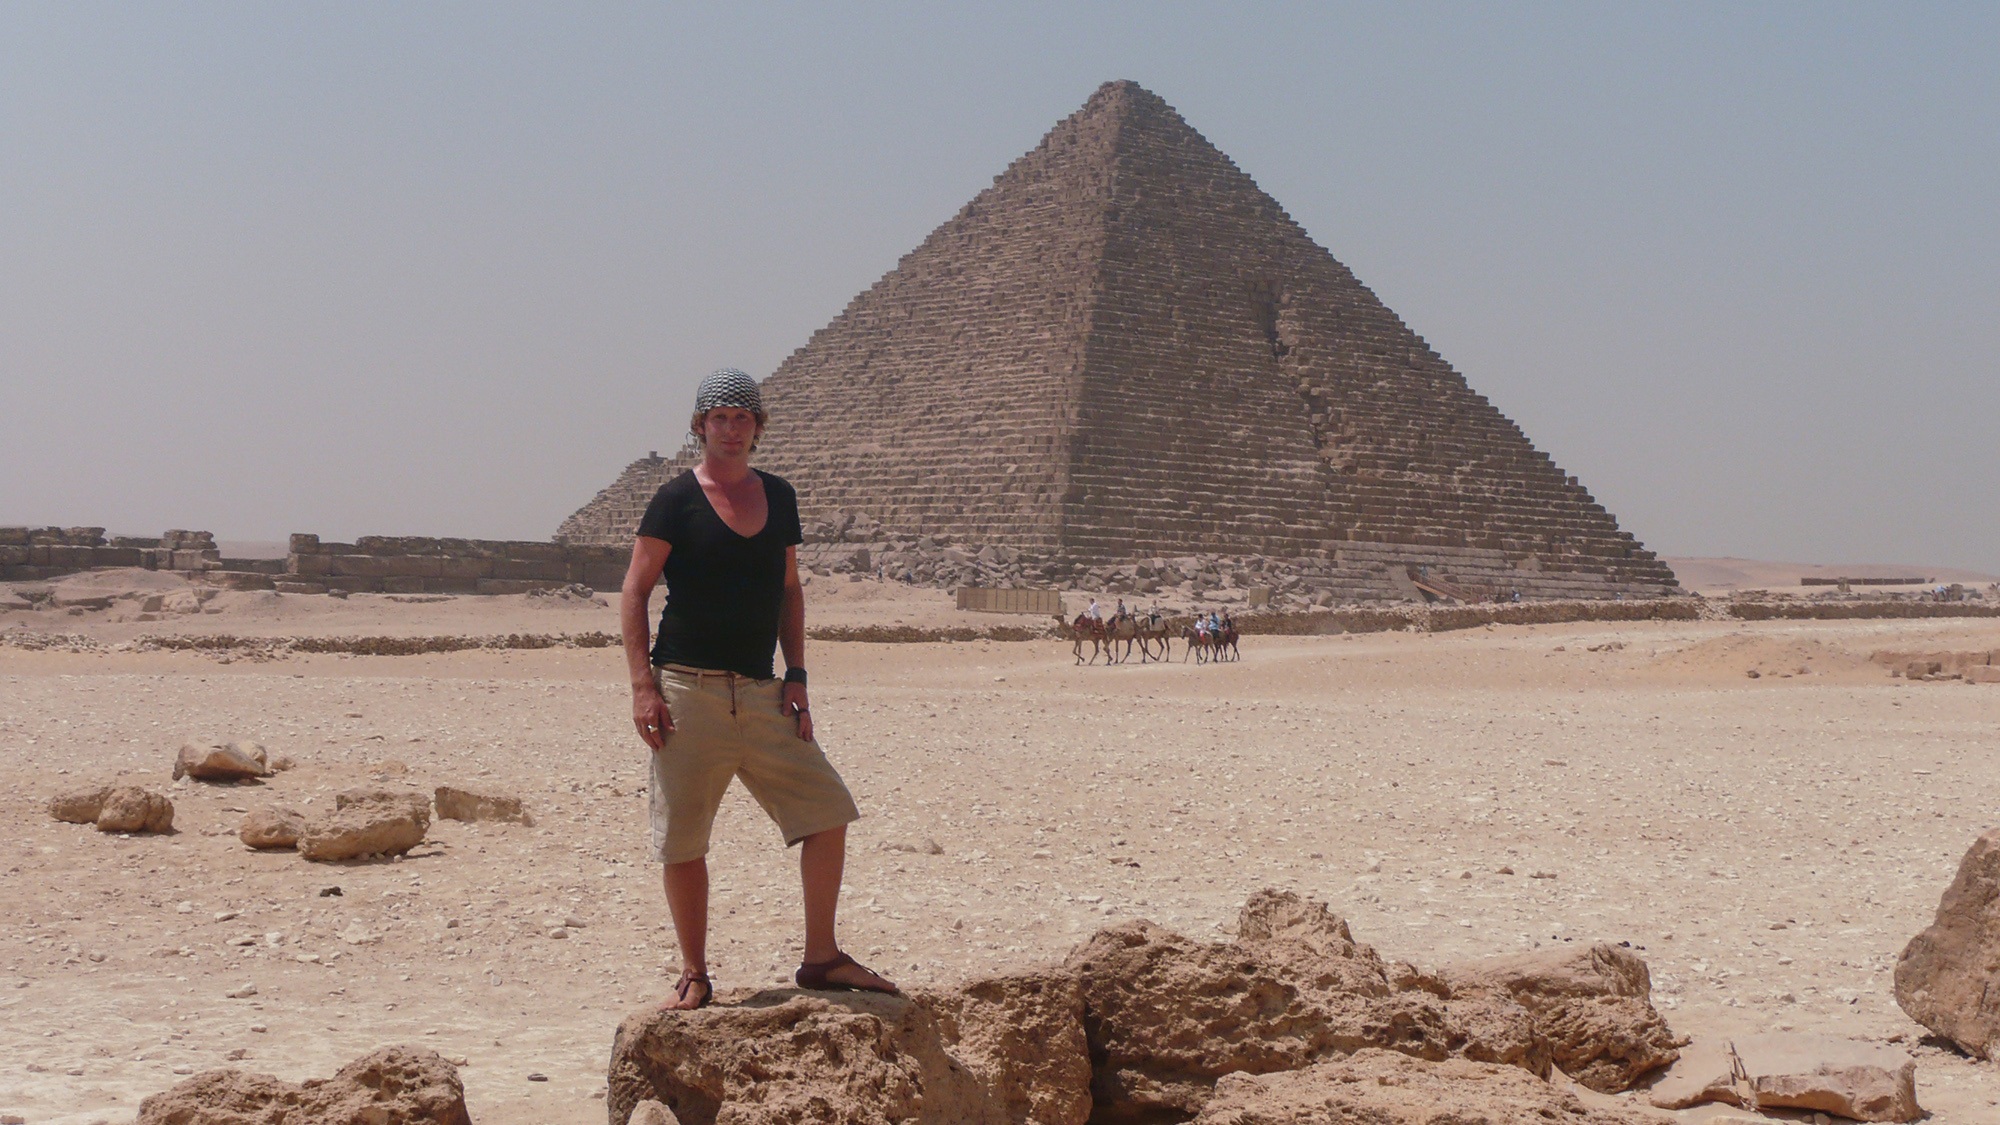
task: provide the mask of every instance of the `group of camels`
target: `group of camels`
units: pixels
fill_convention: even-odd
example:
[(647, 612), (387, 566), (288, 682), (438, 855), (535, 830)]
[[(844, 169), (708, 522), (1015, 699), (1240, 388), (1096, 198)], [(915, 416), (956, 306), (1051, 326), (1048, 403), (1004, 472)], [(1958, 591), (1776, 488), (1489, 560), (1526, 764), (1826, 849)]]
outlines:
[[(1164, 617), (1120, 614), (1106, 621), (1091, 617), (1086, 611), (1067, 623), (1059, 614), (1055, 619), (1070, 633), (1077, 665), (1094, 664), (1101, 654), (1107, 665), (1128, 661), (1135, 643), (1140, 651), (1142, 664), (1152, 660), (1171, 661), (1171, 640), (1175, 637), (1174, 624)], [(1239, 633), (1232, 622), (1215, 632), (1199, 629), (1190, 621), (1180, 626), (1178, 635), (1185, 645), (1183, 662), (1192, 654), (1197, 663), (1241, 659), (1238, 644)], [(1092, 648), (1087, 661), (1083, 650), (1087, 642)]]

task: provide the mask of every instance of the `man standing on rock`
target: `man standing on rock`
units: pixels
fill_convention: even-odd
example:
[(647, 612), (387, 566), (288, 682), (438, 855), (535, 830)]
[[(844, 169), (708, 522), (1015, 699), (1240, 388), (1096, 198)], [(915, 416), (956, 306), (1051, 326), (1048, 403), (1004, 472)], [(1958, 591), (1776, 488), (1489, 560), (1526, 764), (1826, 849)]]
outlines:
[[(768, 422), (757, 383), (741, 371), (724, 368), (701, 382), (689, 428), (704, 449), (700, 464), (659, 488), (639, 526), (621, 600), (622, 633), (632, 682), (634, 727), (653, 753), (649, 794), (652, 852), (664, 866), (663, 882), (682, 957), (683, 969), (666, 1009), (704, 1008), (714, 996), (705, 957), (709, 884), (706, 859), (714, 817), (732, 778), (739, 778), (780, 829), (788, 846), (799, 844), (805, 920), (805, 956), (794, 977), (801, 988), (896, 992), (895, 986), (839, 951), (834, 922), (845, 857), (845, 826), (860, 816), (845, 784), (813, 740), (804, 662), (804, 598), (795, 560), (802, 533), (795, 490), (781, 478), (753, 470), (749, 459)], [(648, 606), (652, 589), (663, 576), (669, 587), (656, 641), (649, 636)], [(773, 676), (773, 647), (781, 647), (788, 667), (782, 682)]]

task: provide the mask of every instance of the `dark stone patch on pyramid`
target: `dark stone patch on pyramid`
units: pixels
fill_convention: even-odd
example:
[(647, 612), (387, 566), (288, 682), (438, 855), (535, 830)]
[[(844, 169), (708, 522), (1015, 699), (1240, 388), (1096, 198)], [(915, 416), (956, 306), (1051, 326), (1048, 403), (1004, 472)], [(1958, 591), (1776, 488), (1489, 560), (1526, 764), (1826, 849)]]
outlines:
[[(874, 543), (931, 539), (1029, 561), (1019, 572), (1048, 579), (1152, 557), (1252, 556), (1300, 562), (1337, 598), (1405, 597), (1412, 567), (1486, 591), (1541, 596), (1651, 595), (1674, 592), (1674, 576), (1260, 189), (1158, 97), (1130, 82), (1109, 83), (788, 358), (762, 386), (774, 420), (757, 462), (798, 485), (805, 519), (825, 538), (853, 538), (857, 521)], [(569, 541), (627, 542), (653, 488), (691, 462), (683, 456), (638, 462), (557, 533)]]

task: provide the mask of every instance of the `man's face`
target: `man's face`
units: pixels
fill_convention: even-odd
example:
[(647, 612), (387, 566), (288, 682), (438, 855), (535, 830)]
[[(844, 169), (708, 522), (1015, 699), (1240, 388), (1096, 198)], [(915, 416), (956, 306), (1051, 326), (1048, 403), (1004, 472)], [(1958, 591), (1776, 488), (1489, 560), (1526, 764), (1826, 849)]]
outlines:
[(702, 425), (703, 435), (708, 448), (725, 456), (747, 456), (762, 428), (755, 414), (748, 409), (737, 407), (718, 407), (710, 410), (704, 416)]

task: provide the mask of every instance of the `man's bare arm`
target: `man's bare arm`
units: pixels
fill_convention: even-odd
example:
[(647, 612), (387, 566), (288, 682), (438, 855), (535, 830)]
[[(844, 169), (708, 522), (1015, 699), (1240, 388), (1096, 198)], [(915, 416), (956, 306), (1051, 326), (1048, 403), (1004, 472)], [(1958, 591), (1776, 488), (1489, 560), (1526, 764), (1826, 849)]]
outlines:
[[(786, 549), (783, 595), (779, 625), (779, 643), (787, 668), (804, 668), (805, 628), (804, 594), (798, 573), (795, 545)], [(781, 708), (798, 716), (799, 738), (811, 740), (813, 732), (807, 689), (803, 683), (787, 682), (781, 692)]]
[(654, 679), (650, 662), (651, 639), (649, 613), (650, 599), (671, 549), (666, 541), (638, 535), (635, 539), (632, 557), (621, 590), (620, 613), (622, 639), (631, 681), (635, 727), (643, 740), (654, 750), (661, 749), (666, 735), (674, 730), (671, 715)]

